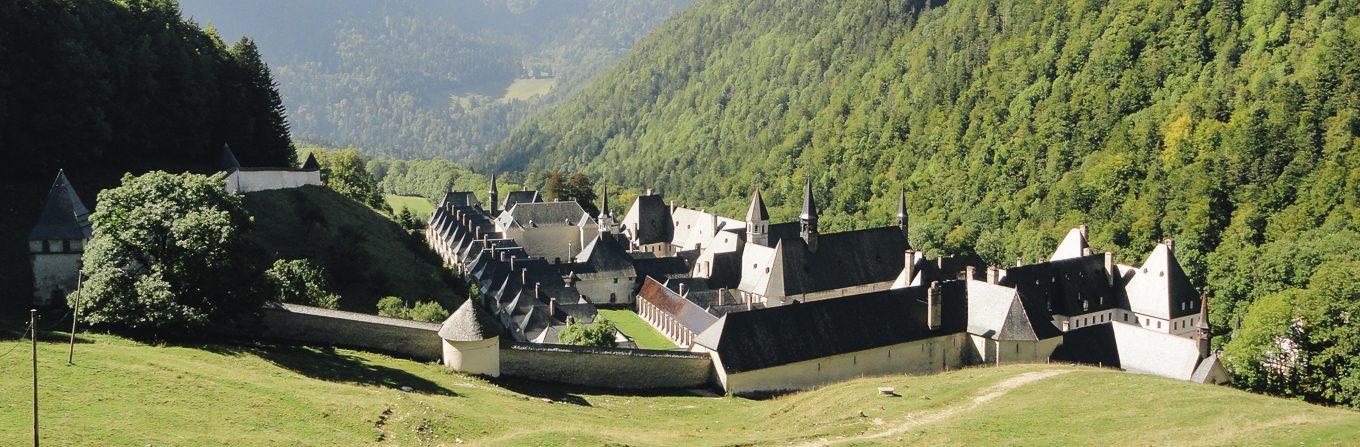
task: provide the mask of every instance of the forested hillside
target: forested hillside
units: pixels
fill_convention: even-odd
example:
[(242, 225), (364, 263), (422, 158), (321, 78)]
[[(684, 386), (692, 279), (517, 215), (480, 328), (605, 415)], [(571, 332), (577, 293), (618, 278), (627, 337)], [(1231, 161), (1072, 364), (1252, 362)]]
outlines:
[[(607, 74), (550, 113), (525, 122), (496, 152), (495, 161), (504, 168), (580, 170), (635, 187), (654, 186), (680, 201), (739, 215), (752, 190), (762, 188), (777, 218), (792, 218), (803, 181), (810, 178), (823, 208), (823, 226), (841, 229), (889, 223), (900, 188), (907, 193), (913, 245), (937, 253), (976, 252), (995, 264), (1045, 258), (1068, 227), (1089, 223), (1093, 247), (1116, 250), (1119, 261), (1137, 263), (1161, 238), (1177, 238), (1177, 254), (1197, 284), (1208, 288), (1218, 333), (1225, 336), (1256, 299), (1292, 288), (1317, 291), (1317, 299), (1274, 299), (1276, 318), (1256, 348), (1268, 350), (1273, 336), (1287, 336), (1334, 357), (1302, 359), (1320, 367), (1306, 374), (1319, 381), (1298, 395), (1336, 401), (1318, 390), (1349, 381), (1351, 399), (1360, 399), (1360, 366), (1357, 326), (1344, 316), (1360, 311), (1360, 294), (1309, 278), (1322, 267), (1337, 279), (1358, 268), (1343, 261), (1360, 259), (1360, 18), (1352, 1), (1196, 0), (881, 1), (703, 0), (657, 30)], [(1317, 325), (1291, 333), (1291, 317)]]
[(294, 164), (293, 149), (278, 93), (254, 43), (244, 39), (230, 45), (180, 17), (173, 0), (0, 0), (0, 290), (25, 292), (4, 295), (0, 301), (26, 300), (32, 276), (24, 240), (37, 219), (45, 194), (59, 169), (65, 169), (87, 205), (93, 209), (96, 190), (116, 184), (124, 172), (212, 170), (222, 143), (230, 143), (240, 162), (248, 166)]
[[(230, 36), (251, 36), (261, 43), (267, 60), (276, 71), (297, 139), (329, 146), (363, 148), (368, 155), (460, 159), (502, 139), (524, 116), (557, 98), (556, 92), (574, 89), (622, 56), (633, 43), (692, 0), (456, 0), (378, 1), (360, 0), (246, 1), (182, 0), (185, 14)], [(524, 84), (533, 90), (511, 94), (507, 90), (517, 78), (536, 78)], [(532, 96), (550, 87), (545, 96)]]

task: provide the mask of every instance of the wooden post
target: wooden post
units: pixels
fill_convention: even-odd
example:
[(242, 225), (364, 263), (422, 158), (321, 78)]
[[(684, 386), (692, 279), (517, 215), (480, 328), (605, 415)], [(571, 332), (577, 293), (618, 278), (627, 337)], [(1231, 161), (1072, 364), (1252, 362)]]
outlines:
[(78, 282), (75, 301), (73, 305), (72, 324), (70, 334), (70, 343), (68, 355), (68, 366), (73, 365), (73, 358), (76, 330), (80, 307), (79, 307), (81, 298), (83, 274), (78, 273)]
[(38, 382), (36, 330), (37, 309), (30, 309), (30, 331), (32, 342), (32, 360), (33, 398), (32, 402), (33, 408), (33, 443), (34, 447), (39, 447), (39, 440), (38, 397)]

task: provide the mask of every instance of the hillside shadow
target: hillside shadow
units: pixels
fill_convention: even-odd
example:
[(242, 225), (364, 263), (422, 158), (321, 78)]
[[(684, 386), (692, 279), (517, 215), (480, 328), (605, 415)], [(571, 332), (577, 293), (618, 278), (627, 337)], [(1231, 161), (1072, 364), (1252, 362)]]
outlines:
[(677, 388), (642, 390), (605, 388), (552, 383), (533, 380), (513, 378), (503, 376), (490, 380), (496, 385), (507, 390), (533, 398), (548, 399), (558, 402), (582, 406), (592, 406), (586, 396), (635, 397), (671, 397), (680, 396), (715, 397), (720, 395), (708, 389), (689, 389)]
[(414, 392), (437, 395), (456, 396), (454, 392), (432, 381), (403, 370), (375, 364), (361, 357), (340, 352), (331, 347), (313, 347), (267, 344), (248, 346), (206, 345), (197, 348), (225, 355), (249, 354), (259, 357), (275, 365), (310, 378), (332, 382), (368, 385), (397, 389), (408, 387)]

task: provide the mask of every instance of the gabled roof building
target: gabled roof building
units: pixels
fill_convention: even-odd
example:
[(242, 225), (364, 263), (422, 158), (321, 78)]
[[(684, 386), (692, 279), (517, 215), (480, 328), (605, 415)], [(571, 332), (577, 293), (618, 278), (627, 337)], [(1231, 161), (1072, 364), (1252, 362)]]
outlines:
[(33, 305), (42, 306), (65, 305), (67, 296), (76, 290), (79, 284), (78, 276), (81, 269), (81, 259), (85, 245), (92, 236), (92, 228), (89, 219), (90, 212), (78, 196), (73, 186), (63, 171), (59, 171), (46, 197), (43, 210), (28, 236), (28, 243), (34, 283)]

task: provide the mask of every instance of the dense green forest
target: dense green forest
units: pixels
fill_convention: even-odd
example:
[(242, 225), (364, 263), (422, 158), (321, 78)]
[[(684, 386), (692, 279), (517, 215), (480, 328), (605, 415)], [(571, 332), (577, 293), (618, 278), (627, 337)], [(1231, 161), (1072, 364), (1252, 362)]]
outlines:
[[(671, 14), (689, 4), (691, 0), (455, 0), (380, 1), (360, 0), (247, 1), (182, 0), (185, 14), (230, 36), (247, 35), (261, 42), (266, 60), (276, 71), (297, 139), (329, 146), (362, 148), (366, 154), (408, 158), (465, 158), (504, 138), (513, 126), (537, 109), (581, 85), (623, 55), (632, 44)], [(556, 78), (556, 86), (544, 96), (512, 100), (505, 95), (513, 80), (532, 76)]]
[[(995, 264), (1046, 258), (1068, 227), (1089, 223), (1093, 247), (1116, 250), (1120, 262), (1139, 263), (1157, 240), (1175, 237), (1178, 256), (1197, 284), (1209, 290), (1217, 332), (1226, 336), (1259, 297), (1306, 288), (1321, 266), (1343, 269), (1360, 255), (1360, 62), (1360, 6), (1351, 1), (1197, 0), (882, 1), (704, 0), (663, 25), (600, 79), (548, 113), (529, 119), (501, 144), (490, 160), (505, 169), (575, 169), (634, 187), (657, 187), (680, 201), (739, 215), (751, 190), (763, 189), (777, 219), (794, 216), (800, 186), (810, 178), (823, 207), (823, 226), (840, 229), (889, 223), (900, 188), (908, 194), (912, 244), (936, 254), (976, 252)], [(1351, 363), (1352, 396), (1360, 397), (1360, 368)], [(1330, 315), (1348, 315), (1360, 298), (1341, 295), (1351, 310), (1332, 309)], [(1341, 348), (1356, 363), (1360, 348)], [(1339, 402), (1313, 390), (1298, 394)]]
[[(246, 38), (230, 44), (181, 17), (174, 1), (166, 0), (0, 0), (0, 290), (29, 290), (31, 274), (24, 240), (40, 212), (45, 195), (58, 169), (65, 169), (88, 206), (93, 207), (96, 191), (116, 184), (124, 172), (212, 170), (222, 143), (230, 143), (241, 163), (248, 165), (281, 165), (294, 163), (294, 153), (279, 95), (254, 43)], [(5, 299), (25, 300), (24, 294), (5, 294)]]

